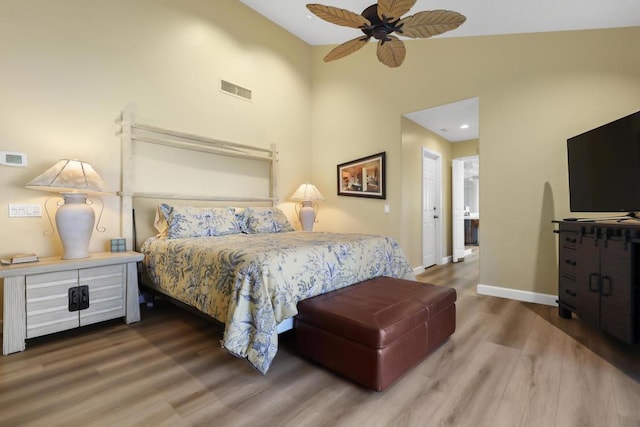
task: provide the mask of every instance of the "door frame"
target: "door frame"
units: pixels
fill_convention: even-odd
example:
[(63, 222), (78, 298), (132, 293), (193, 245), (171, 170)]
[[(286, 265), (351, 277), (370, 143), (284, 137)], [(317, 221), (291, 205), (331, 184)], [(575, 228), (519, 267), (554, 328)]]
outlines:
[[(477, 153), (476, 155), (466, 156), (454, 158), (453, 157), (452, 162), (458, 160), (463, 162), (471, 160), (479, 160), (479, 156)], [(456, 196), (455, 192), (460, 190), (463, 194), (462, 196), (464, 197), (464, 178), (463, 180), (463, 184), (461, 188), (454, 188), (453, 181), (453, 176), (452, 179), (452, 205), (454, 199)], [(455, 227), (455, 213), (452, 209), (452, 215), (451, 219), (452, 223), (452, 241), (453, 253), (455, 250), (455, 243), (453, 240), (453, 227)], [(472, 252), (469, 248), (469, 250), (465, 249), (463, 257), (471, 254)], [(454, 261), (455, 263), (455, 254), (453, 254)]]
[(424, 213), (424, 207), (426, 202), (425, 193), (424, 182), (427, 175), (424, 165), (424, 158), (426, 157), (435, 160), (435, 185), (437, 194), (434, 199), (436, 204), (436, 210), (439, 214), (438, 220), (435, 225), (436, 235), (436, 265), (442, 265), (448, 263), (448, 259), (442, 255), (445, 253), (443, 234), (443, 221), (446, 217), (446, 213), (442, 201), (443, 194), (442, 165), (442, 155), (439, 153), (422, 146), (421, 170), (422, 168), (421, 193), (421, 258), (422, 261), (424, 258), (424, 245), (425, 237), (423, 233), (423, 225), (425, 220)]

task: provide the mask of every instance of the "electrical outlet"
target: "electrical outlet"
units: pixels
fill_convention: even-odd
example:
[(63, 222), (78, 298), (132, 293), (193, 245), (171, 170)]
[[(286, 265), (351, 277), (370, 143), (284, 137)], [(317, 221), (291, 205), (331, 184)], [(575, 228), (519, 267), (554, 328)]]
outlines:
[(40, 205), (30, 204), (10, 204), (8, 209), (9, 213), (9, 217), (42, 217), (42, 208)]

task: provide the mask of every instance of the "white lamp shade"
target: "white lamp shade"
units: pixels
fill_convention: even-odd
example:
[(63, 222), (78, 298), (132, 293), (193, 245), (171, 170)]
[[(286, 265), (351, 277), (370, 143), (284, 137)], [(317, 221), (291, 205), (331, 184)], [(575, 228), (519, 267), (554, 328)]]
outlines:
[(323, 196), (317, 188), (312, 184), (308, 183), (304, 183), (298, 187), (291, 197), (292, 200), (307, 201), (325, 200)]
[(94, 193), (109, 193), (101, 177), (89, 163), (77, 160), (62, 159), (26, 185), (26, 188), (35, 189), (45, 191), (62, 193), (71, 192)]

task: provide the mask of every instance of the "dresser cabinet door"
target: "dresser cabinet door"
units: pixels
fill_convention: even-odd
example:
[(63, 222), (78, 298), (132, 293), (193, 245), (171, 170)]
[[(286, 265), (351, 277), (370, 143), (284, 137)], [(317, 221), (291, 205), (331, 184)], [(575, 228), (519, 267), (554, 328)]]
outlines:
[(78, 312), (69, 312), (68, 290), (78, 286), (78, 270), (73, 270), (30, 275), (26, 277), (26, 339), (74, 328), (79, 326), (79, 319)]
[(85, 325), (125, 316), (125, 299), (124, 294), (126, 279), (126, 264), (108, 266), (83, 269), (79, 270), (79, 286), (88, 286), (89, 292), (89, 307), (79, 312), (80, 316), (80, 327)]
[(633, 309), (634, 305), (633, 282), (633, 275), (634, 269), (632, 265), (635, 245), (618, 240), (610, 240), (600, 249), (601, 273), (601, 298), (600, 329), (628, 343), (634, 342), (634, 326)]

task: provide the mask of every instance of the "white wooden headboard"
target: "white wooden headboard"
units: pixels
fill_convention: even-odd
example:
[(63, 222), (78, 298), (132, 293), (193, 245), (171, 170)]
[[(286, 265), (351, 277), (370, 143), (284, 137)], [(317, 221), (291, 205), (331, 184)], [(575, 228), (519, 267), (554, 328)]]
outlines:
[[(275, 143), (268, 148), (239, 144), (138, 123), (134, 121), (135, 105), (130, 104), (121, 113), (117, 121), (120, 127), (117, 133), (121, 140), (121, 235), (126, 238), (128, 251), (133, 249), (133, 226), (132, 212), (134, 199), (174, 200), (223, 203), (242, 205), (257, 203), (275, 206), (277, 202), (277, 153)], [(170, 150), (171, 154), (164, 153), (164, 163), (152, 154), (144, 160), (150, 146), (161, 147), (160, 150)], [(175, 175), (167, 178), (167, 166), (176, 170)], [(198, 181), (201, 191), (189, 193), (195, 186), (194, 181)], [(148, 191), (153, 187), (159, 187), (163, 191)], [(191, 153), (192, 158), (186, 162), (187, 153)], [(135, 170), (142, 164), (145, 171)], [(176, 164), (167, 163), (168, 159)]]

